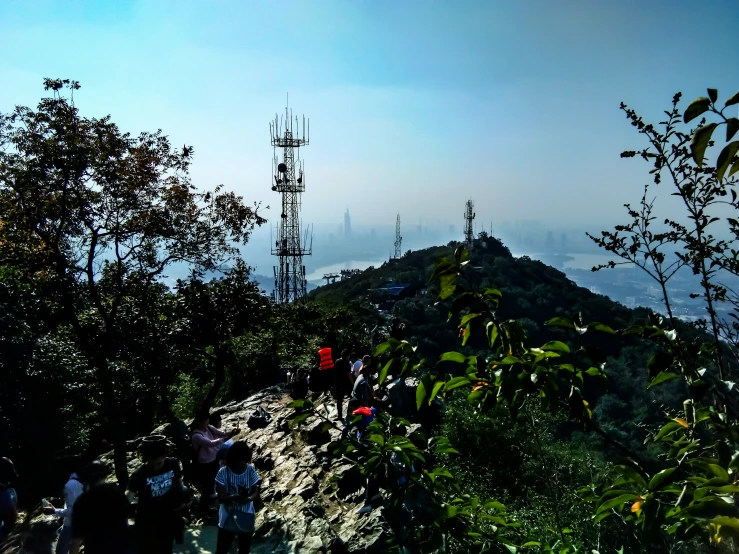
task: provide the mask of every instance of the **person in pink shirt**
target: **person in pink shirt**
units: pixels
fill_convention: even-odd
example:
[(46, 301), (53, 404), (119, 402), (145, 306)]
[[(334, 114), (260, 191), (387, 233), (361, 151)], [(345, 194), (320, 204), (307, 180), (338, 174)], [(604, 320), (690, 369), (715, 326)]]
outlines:
[(192, 445), (195, 451), (195, 456), (193, 468), (193, 474), (200, 493), (199, 509), (200, 515), (206, 515), (208, 507), (215, 497), (215, 478), (219, 468), (217, 457), (219, 447), (241, 432), (238, 428), (227, 432), (222, 431), (209, 424), (210, 416), (209, 411), (200, 411), (196, 416), (193, 422)]

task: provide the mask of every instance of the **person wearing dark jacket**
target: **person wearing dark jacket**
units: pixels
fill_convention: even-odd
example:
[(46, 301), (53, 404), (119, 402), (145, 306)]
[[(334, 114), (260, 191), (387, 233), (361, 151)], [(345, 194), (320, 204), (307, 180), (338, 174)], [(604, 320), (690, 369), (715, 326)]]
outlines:
[(109, 472), (107, 465), (99, 461), (93, 461), (85, 467), (81, 476), (85, 486), (85, 490), (74, 503), (72, 513), (72, 536), (70, 554), (78, 554), (83, 544), (85, 549), (85, 554), (138, 554), (132, 530), (128, 523), (130, 504), (125, 494), (117, 484), (104, 482)]
[(352, 366), (350, 362), (350, 352), (344, 349), (341, 354), (341, 358), (335, 361), (333, 369), (334, 375), (334, 394), (337, 404), (337, 419), (343, 420), (343, 406), (344, 398), (350, 395), (354, 383), (352, 373)]
[(9, 458), (0, 458), (0, 540), (4, 539), (8, 534), (17, 521), (18, 517), (17, 496), (14, 488), (14, 484), (18, 477), (14, 464)]

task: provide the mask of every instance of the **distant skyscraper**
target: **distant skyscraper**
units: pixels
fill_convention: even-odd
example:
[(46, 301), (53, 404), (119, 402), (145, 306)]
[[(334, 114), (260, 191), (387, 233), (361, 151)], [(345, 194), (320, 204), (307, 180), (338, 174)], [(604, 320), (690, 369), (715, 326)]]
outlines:
[(349, 213), (349, 210), (347, 208), (344, 218), (344, 232), (347, 238), (351, 236), (351, 217)]

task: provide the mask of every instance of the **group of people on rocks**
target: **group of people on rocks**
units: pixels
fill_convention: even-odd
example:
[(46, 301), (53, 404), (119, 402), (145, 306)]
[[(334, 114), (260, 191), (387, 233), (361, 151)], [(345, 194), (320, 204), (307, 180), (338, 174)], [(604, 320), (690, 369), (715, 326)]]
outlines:
[[(183, 543), (185, 521), (192, 498), (189, 487), (185, 486), (181, 459), (168, 456), (167, 437), (155, 435), (141, 440), (140, 453), (143, 463), (132, 473), (125, 489), (108, 480), (110, 469), (102, 460), (95, 460), (79, 467), (71, 473), (64, 487), (64, 507), (56, 507), (45, 501), (41, 512), (61, 519), (55, 554), (78, 554), (83, 546), (85, 554), (172, 554), (175, 543)], [(252, 450), (244, 440), (234, 440), (242, 433), (238, 427), (229, 431), (221, 430), (221, 415), (204, 409), (195, 414), (190, 431), (191, 461), (188, 482), (197, 488), (199, 495), (195, 515), (204, 519), (217, 513), (218, 531), (215, 554), (226, 554), (236, 540), (240, 554), (249, 553), (254, 530), (255, 502), (259, 502), (260, 477), (252, 463)], [(320, 365), (320, 373), (332, 381), (332, 391), (337, 407), (337, 419), (344, 423), (342, 435), (345, 439), (353, 429), (360, 440), (377, 410), (386, 407), (386, 402), (375, 389), (375, 369), (370, 355), (361, 357), (345, 349), (337, 359), (333, 359), (331, 348), (324, 347), (319, 351)], [(18, 520), (17, 497), (14, 486), (18, 476), (12, 461), (0, 457), (0, 542)], [(308, 372), (300, 370), (286, 379), (293, 396), (306, 397), (310, 380)], [(380, 491), (371, 477), (367, 481), (365, 504), (357, 513), (371, 512), (371, 499)], [(133, 514), (134, 526), (128, 523)]]
[(381, 403), (374, 393), (374, 380), (373, 375), (375, 371), (371, 356), (367, 355), (360, 358), (354, 353), (346, 349), (341, 351), (341, 356), (333, 362), (333, 366), (329, 368), (333, 373), (332, 393), (336, 401), (337, 411), (336, 420), (345, 421), (344, 412), (344, 402), (348, 399), (346, 418), (357, 408), (377, 406)]
[[(107, 464), (100, 460), (88, 462), (72, 472), (64, 488), (64, 507), (56, 507), (44, 500), (42, 513), (62, 519), (56, 545), (56, 554), (78, 554), (83, 546), (85, 554), (172, 554), (175, 543), (183, 543), (185, 519), (192, 496), (188, 487), (184, 485), (182, 462), (177, 458), (168, 456), (167, 437), (155, 435), (141, 440), (140, 453), (143, 463), (132, 473), (125, 489), (116, 483), (106, 481), (111, 473)], [(238, 428), (227, 432), (220, 430), (220, 416), (216, 415), (212, 425), (208, 411), (202, 410), (195, 416), (191, 435), (193, 476), (191, 480), (200, 493), (197, 515), (206, 517), (215, 511), (217, 501), (218, 534), (215, 554), (226, 554), (236, 540), (240, 554), (249, 553), (254, 527), (254, 501), (259, 499), (260, 477), (252, 463), (252, 450), (244, 441), (232, 439), (241, 433)], [(0, 457), (0, 541), (5, 538), (18, 519), (17, 497), (13, 484), (18, 477), (15, 467), (9, 459)], [(133, 514), (134, 525), (128, 524)]]

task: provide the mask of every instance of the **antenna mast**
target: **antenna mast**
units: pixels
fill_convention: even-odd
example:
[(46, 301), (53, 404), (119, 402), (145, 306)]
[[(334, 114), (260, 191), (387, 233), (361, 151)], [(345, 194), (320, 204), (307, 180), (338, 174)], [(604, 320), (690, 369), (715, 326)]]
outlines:
[(396, 236), (394, 244), (395, 250), (393, 259), (398, 259), (401, 257), (401, 253), (402, 237), (400, 231), (400, 216), (398, 213), (396, 221)]
[(287, 107), (284, 118), (276, 115), (275, 120), (270, 123), (270, 133), (273, 150), (273, 183), (272, 190), (281, 194), (281, 216), (276, 231), (277, 238), (272, 249), (271, 253), (279, 258), (279, 266), (274, 266), (275, 285), (272, 297), (276, 303), (286, 303), (302, 299), (306, 294), (307, 283), (303, 256), (310, 256), (312, 252), (312, 242), (308, 240), (308, 229), (303, 234), (300, 218), (301, 194), (306, 191), (303, 164), (299, 157), (299, 147), (309, 145), (309, 122), (306, 135), (306, 118), (302, 116), (302, 127), (297, 116), (293, 118)]
[(464, 237), (465, 237), (464, 241), (466, 245), (468, 250), (472, 248), (474, 238), (473, 229), (473, 221), (475, 217), (474, 208), (474, 204), (471, 199), (466, 202), (465, 216)]

